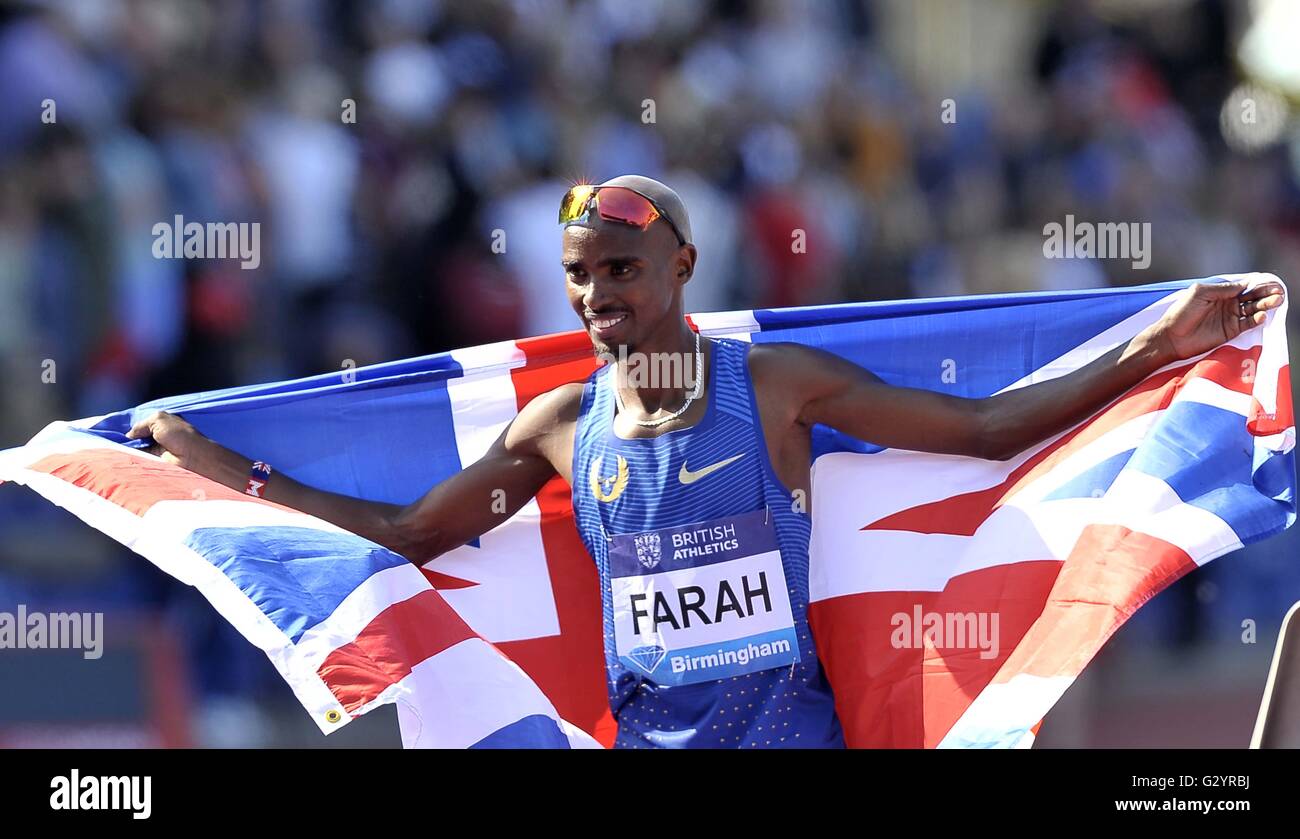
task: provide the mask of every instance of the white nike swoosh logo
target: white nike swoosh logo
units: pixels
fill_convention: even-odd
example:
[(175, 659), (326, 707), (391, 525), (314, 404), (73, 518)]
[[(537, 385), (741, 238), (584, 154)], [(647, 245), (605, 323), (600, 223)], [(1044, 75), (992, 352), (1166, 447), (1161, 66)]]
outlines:
[(679, 475), (679, 481), (684, 485), (689, 485), (721, 469), (743, 457), (744, 453), (742, 453), (710, 465), (696, 471), (690, 471), (687, 467), (686, 462), (683, 462)]

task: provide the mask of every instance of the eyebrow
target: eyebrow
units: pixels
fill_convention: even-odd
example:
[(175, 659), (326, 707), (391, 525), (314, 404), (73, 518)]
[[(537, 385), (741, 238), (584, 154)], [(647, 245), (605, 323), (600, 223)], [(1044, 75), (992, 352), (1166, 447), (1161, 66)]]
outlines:
[[(616, 263), (633, 263), (643, 261), (642, 257), (629, 255), (616, 255), (601, 259), (596, 262), (595, 267), (600, 268)], [(575, 267), (583, 265), (582, 260), (562, 260), (562, 266), (566, 268)]]

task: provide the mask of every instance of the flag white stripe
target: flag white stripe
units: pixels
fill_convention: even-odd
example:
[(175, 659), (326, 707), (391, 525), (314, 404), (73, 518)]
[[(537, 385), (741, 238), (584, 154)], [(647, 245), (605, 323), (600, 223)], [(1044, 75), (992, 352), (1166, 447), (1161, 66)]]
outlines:
[(183, 542), (196, 530), (206, 528), (295, 527), (342, 535), (355, 539), (361, 538), (335, 525), (313, 516), (286, 508), (250, 500), (208, 499), (202, 496), (203, 489), (196, 487), (194, 500), (167, 500), (155, 502), (142, 518), (163, 537)]
[[(470, 587), (442, 590), (445, 600), (479, 634), (493, 643), (559, 635), (559, 619), (541, 532), (541, 510), (535, 498), (528, 500), (513, 517), (479, 538), (479, 547), (465, 546), (450, 551), (425, 564), (430, 570), (476, 583)], [(517, 414), (517, 396), (509, 371), (526, 363), (522, 352), (513, 344), (495, 346), (492, 355), (452, 353), (464, 365), (491, 365), (491, 372), (450, 381), (448, 387), (457, 446), (462, 465), (474, 463), (482, 457)], [(503, 493), (490, 503), (507, 503)]]
[(740, 311), (693, 313), (689, 316), (702, 336), (714, 338), (727, 338), (748, 342), (752, 340), (751, 333), (762, 330), (752, 310)]
[[(849, 487), (862, 468), (850, 459), (871, 457), (873, 464), (883, 455), (827, 455), (820, 460), (814, 522), (810, 582), (812, 602), (850, 594), (877, 591), (942, 591), (952, 577), (1000, 565), (1035, 560), (1065, 560), (1087, 524), (1115, 524), (1168, 541), (1201, 562), (1242, 546), (1229, 524), (1207, 510), (1183, 502), (1163, 480), (1132, 470), (1124, 470), (1103, 497), (1040, 500), (1081, 473), (1121, 451), (1131, 450), (1163, 413), (1155, 412), (1135, 418), (1108, 432), (1008, 499), (971, 536), (857, 529), (873, 519), (855, 514), (856, 497), (843, 492), (833, 505), (824, 502), (834, 496), (821, 481)], [(874, 478), (885, 486), (898, 486), (905, 473), (918, 474), (900, 453), (887, 471), (875, 470)], [(840, 469), (839, 475), (826, 471), (827, 467)]]
[(1008, 682), (990, 684), (980, 693), (939, 743), (938, 748), (1003, 748), (1016, 746), (1044, 716), (1075, 680), (1075, 676), (1042, 677), (1019, 673)]
[(1057, 378), (1076, 370), (1131, 339), (1143, 329), (1157, 321), (1182, 290), (1172, 292), (1061, 355), (999, 391), (999, 393), (1016, 389), (1032, 384)]
[[(197, 589), (238, 632), (266, 653), (322, 731), (328, 733), (349, 722), (351, 718), (315, 672), (305, 673), (295, 665), (293, 643), (233, 582), (203, 557), (174, 539), (162, 537), (144, 523), (143, 518), (93, 492), (46, 473), (6, 466), (0, 469), (0, 478), (25, 485), (150, 561), (166, 573)], [(101, 448), (99, 439), (77, 433), (88, 441), (87, 448)], [(338, 712), (338, 722), (327, 722), (327, 713)], [(59, 447), (65, 452), (74, 451), (60, 441)]]
[(364, 628), (386, 609), (433, 588), (415, 565), (407, 563), (376, 572), (351, 591), (328, 617), (304, 632), (297, 642), (294, 665), (304, 675), (317, 672), (328, 656), (337, 648), (353, 642)]
[[(397, 706), (404, 747), (410, 748), (466, 748), (514, 722), (535, 714), (557, 717), (552, 704), (528, 678), (520, 668), (481, 639), (468, 639), (418, 664), (392, 694)], [(599, 747), (595, 741), (568, 725), (565, 732), (578, 746)]]
[[(323, 733), (330, 733), (354, 718), (342, 706), (316, 671), (336, 647), (352, 642), (369, 621), (393, 604), (432, 588), (414, 565), (396, 566), (376, 573), (351, 592), (329, 618), (305, 632), (296, 645), (223, 573), (182, 541), (197, 525), (229, 521), (230, 514), (242, 505), (263, 524), (290, 521), (322, 530), (331, 529), (322, 522), (303, 522), (309, 516), (290, 515), (256, 503), (205, 501), (158, 502), (164, 509), (152, 517), (137, 515), (95, 493), (50, 474), (22, 468), (17, 462), (35, 462), (55, 450), (68, 453), (83, 449), (123, 447), (75, 432), (62, 432), (73, 437), (51, 436), (46, 447), (27, 448), (23, 458), (0, 461), (0, 478), (24, 484), (141, 555), (172, 576), (197, 588), (234, 628), (266, 653)], [(390, 687), (355, 715), (395, 698), (407, 711), (418, 706), (424, 719), (436, 719), (441, 734), (430, 733), (440, 745), (470, 745), (507, 724), (536, 713), (555, 719), (575, 746), (600, 747), (593, 739), (559, 718), (553, 706), (520, 668), (477, 637), (460, 643), (414, 667), (418, 672), (440, 671), (444, 691), (412, 698), (405, 680)], [(458, 730), (459, 722), (478, 720), (478, 729)], [(194, 507), (214, 504), (222, 507), (210, 515)], [(443, 705), (451, 692), (455, 705)]]

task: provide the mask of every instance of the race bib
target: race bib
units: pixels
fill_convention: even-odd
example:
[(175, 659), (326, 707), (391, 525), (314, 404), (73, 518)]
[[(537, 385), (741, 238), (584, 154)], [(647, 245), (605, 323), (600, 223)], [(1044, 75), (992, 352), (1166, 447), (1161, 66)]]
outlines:
[(617, 655), (624, 666), (662, 685), (680, 685), (719, 679), (790, 665), (799, 661), (798, 643), (774, 525), (763, 510), (690, 525), (612, 536), (609, 548), (610, 578)]

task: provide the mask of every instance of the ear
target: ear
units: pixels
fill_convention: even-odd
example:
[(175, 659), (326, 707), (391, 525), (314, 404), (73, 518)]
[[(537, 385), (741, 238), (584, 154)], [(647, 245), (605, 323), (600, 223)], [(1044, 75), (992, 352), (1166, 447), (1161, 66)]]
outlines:
[(678, 281), (683, 285), (692, 278), (698, 254), (696, 247), (692, 244), (686, 244), (678, 248), (675, 267), (675, 274)]

